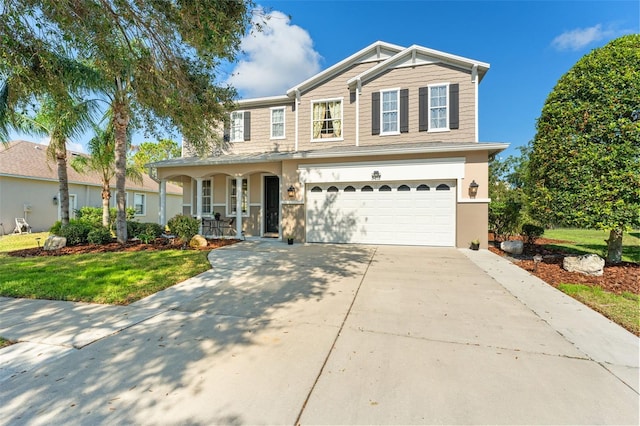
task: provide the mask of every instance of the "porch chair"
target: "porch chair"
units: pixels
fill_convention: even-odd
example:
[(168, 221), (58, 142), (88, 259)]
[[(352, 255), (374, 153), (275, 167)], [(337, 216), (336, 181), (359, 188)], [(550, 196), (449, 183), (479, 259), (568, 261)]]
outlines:
[(15, 228), (13, 232), (17, 234), (20, 234), (31, 233), (31, 226), (27, 223), (25, 218), (15, 218), (16, 227)]

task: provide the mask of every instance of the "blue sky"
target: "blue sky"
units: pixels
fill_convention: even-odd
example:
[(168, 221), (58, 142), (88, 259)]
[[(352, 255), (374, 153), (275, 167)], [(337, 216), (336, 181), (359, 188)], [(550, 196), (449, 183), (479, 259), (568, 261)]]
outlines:
[[(242, 62), (231, 71), (238, 75), (229, 77), (243, 97), (276, 95), (313, 74), (334, 64), (377, 40), (381, 40), (407, 47), (415, 44), (488, 63), (492, 66), (480, 85), (480, 140), (484, 142), (506, 142), (512, 145), (503, 155), (518, 155), (517, 147), (525, 144), (535, 136), (535, 123), (547, 96), (562, 75), (566, 72), (585, 54), (624, 34), (640, 32), (640, 0), (626, 1), (387, 1), (289, 1), (265, 1), (258, 3), (273, 14), (266, 31), (247, 37), (244, 44), (245, 55)], [(315, 68), (308, 65), (315, 61)]]
[[(535, 123), (547, 96), (561, 76), (566, 72), (585, 54), (624, 34), (640, 32), (640, 0), (576, 1), (360, 1), (356, 0), (328, 1), (257, 1), (271, 16), (264, 31), (247, 35), (243, 42), (243, 53), (239, 62), (225, 67), (219, 79), (235, 84), (242, 98), (283, 94), (285, 90), (378, 40), (405, 46), (415, 44), (488, 63), (492, 66), (480, 85), (480, 141), (485, 142), (506, 142), (512, 145), (503, 155), (518, 155), (516, 147), (526, 144), (535, 135)], [(84, 151), (87, 138), (70, 143), (71, 149)], [(136, 135), (134, 144), (144, 140), (143, 135)]]

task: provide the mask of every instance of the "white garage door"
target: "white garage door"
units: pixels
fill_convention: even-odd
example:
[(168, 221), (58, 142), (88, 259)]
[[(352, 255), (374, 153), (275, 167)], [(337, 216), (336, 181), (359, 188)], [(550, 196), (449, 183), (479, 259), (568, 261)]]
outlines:
[(422, 181), (417, 182), (336, 183), (306, 184), (306, 206), (307, 242), (317, 242), (380, 244), (397, 244), (439, 246), (455, 246), (455, 181)]

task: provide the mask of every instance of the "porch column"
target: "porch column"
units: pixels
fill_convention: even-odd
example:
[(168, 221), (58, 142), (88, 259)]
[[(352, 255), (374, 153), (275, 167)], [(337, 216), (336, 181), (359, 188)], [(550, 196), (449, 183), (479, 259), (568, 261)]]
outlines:
[(203, 188), (202, 186), (203, 178), (198, 177), (196, 180), (196, 218), (199, 223), (199, 234), (202, 234), (203, 229), (202, 228), (202, 201), (201, 203), (202, 198)]
[(167, 183), (166, 179), (161, 179), (159, 183), (159, 224), (164, 227), (166, 224), (166, 183)]
[(240, 175), (240, 177), (236, 177), (236, 237), (241, 239), (242, 231), (242, 202), (243, 194), (242, 187), (243, 179)]

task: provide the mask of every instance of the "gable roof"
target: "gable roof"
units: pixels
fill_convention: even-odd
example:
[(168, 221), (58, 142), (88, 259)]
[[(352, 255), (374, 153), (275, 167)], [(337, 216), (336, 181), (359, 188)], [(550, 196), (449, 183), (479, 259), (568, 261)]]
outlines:
[(370, 45), (341, 61), (334, 65), (291, 88), (287, 91), (287, 95), (291, 97), (295, 96), (296, 91), (303, 91), (319, 84), (329, 79), (355, 64), (360, 63), (385, 60), (404, 50), (403, 47), (381, 41), (377, 41)]
[[(0, 144), (0, 176), (18, 177), (51, 181), (58, 181), (57, 167), (55, 163), (47, 157), (47, 146), (21, 140), (7, 142), (9, 144)], [(102, 181), (98, 173), (93, 171), (82, 174), (78, 173), (67, 164), (68, 183), (98, 186), (102, 186)], [(143, 180), (142, 184), (127, 181), (126, 190), (140, 190), (148, 192), (159, 192), (159, 184), (146, 174), (142, 174)], [(182, 194), (182, 188), (167, 181), (167, 194)], [(68, 151), (69, 158), (75, 155), (87, 155), (79, 153)]]
[(412, 46), (401, 51), (384, 61), (356, 76), (347, 81), (348, 86), (352, 88), (356, 85), (358, 81), (365, 82), (390, 69), (435, 63), (442, 63), (473, 72), (474, 66), (480, 82), (490, 67), (489, 64), (475, 60), (443, 52), (416, 45)]

